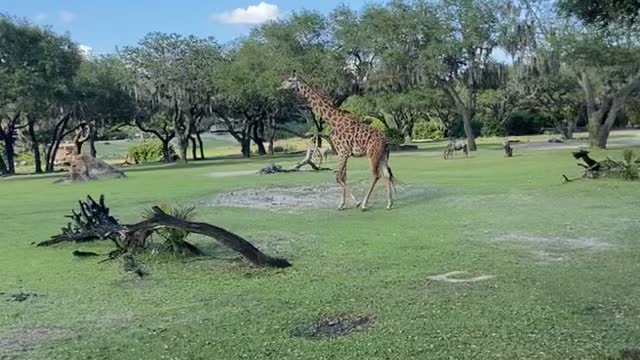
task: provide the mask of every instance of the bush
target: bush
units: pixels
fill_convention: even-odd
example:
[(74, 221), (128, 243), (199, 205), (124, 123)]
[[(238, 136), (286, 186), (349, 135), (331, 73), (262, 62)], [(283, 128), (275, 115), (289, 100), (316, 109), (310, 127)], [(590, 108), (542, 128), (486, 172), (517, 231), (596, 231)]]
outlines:
[[(149, 162), (155, 162), (163, 160), (163, 149), (161, 141), (143, 141), (139, 143), (130, 147), (127, 153), (134, 158), (138, 163)], [(170, 156), (172, 160), (176, 159), (177, 157), (175, 150), (171, 144), (169, 144), (169, 150)]]
[(640, 163), (640, 159), (637, 158), (632, 150), (628, 149), (623, 152), (624, 161), (623, 166), (622, 177), (627, 180), (638, 180), (640, 177), (640, 169), (639, 167)]
[(404, 143), (405, 139), (403, 135), (398, 129), (394, 128), (387, 128), (383, 130), (387, 141), (389, 145), (400, 145)]
[(546, 127), (547, 119), (543, 116), (536, 113), (524, 111), (519, 111), (511, 114), (505, 124), (506, 134), (509, 135), (524, 135), (541, 134), (542, 129)]
[(24, 163), (27, 165), (31, 165), (35, 162), (33, 154), (29, 153), (20, 153), (22, 154), (18, 154), (15, 158), (15, 162), (19, 164)]
[[(463, 121), (461, 117), (457, 116), (451, 127), (449, 132), (448, 137), (455, 138), (467, 138), (464, 130), (464, 125)], [(478, 137), (481, 133), (482, 124), (474, 118), (471, 123), (472, 130), (474, 137)]]
[(486, 136), (484, 137), (493, 136), (502, 136), (506, 135), (507, 131), (504, 125), (499, 122), (496, 118), (491, 116), (488, 114), (478, 114), (475, 119), (481, 124), (481, 128), (480, 132), (481, 136)]
[(443, 131), (436, 121), (430, 120), (419, 120), (414, 124), (413, 133), (412, 135), (413, 139), (440, 139), (446, 137)]

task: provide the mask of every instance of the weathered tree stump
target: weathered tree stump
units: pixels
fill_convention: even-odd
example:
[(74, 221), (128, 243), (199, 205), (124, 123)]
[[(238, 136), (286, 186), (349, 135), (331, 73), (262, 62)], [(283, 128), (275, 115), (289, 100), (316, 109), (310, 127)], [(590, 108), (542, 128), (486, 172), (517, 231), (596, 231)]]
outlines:
[(74, 155), (70, 162), (71, 166), (67, 175), (62, 181), (71, 182), (81, 182), (105, 178), (119, 178), (126, 177), (124, 172), (105, 162), (103, 160), (97, 159), (85, 154)]
[(74, 223), (69, 223), (62, 230), (60, 234), (54, 235), (48, 240), (38, 243), (37, 246), (48, 246), (64, 242), (83, 242), (97, 240), (110, 240), (114, 242), (117, 248), (109, 254), (109, 259), (114, 259), (126, 255), (134, 254), (145, 249), (147, 240), (155, 231), (165, 228), (179, 229), (191, 233), (197, 233), (216, 239), (224, 245), (236, 251), (251, 263), (257, 266), (265, 266), (283, 268), (292, 266), (286, 259), (274, 258), (263, 253), (248, 241), (241, 237), (222, 228), (206, 223), (189, 221), (172, 216), (166, 213), (158, 206), (152, 207), (152, 215), (146, 220), (134, 224), (122, 225), (109, 213), (109, 209), (104, 203), (104, 196), (101, 196), (97, 203), (89, 195), (86, 201), (80, 201), (80, 214), (73, 211), (72, 215), (66, 216), (72, 219)]

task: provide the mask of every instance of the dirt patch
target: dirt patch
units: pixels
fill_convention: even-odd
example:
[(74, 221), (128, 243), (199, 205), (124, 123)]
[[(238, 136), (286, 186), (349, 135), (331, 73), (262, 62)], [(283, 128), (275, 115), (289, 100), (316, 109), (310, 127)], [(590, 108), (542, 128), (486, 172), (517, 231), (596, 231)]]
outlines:
[(0, 355), (4, 355), (20, 351), (23, 351), (31, 349), (53, 338), (57, 338), (62, 336), (63, 332), (62, 328), (52, 327), (41, 327), (24, 331), (0, 335)]
[(436, 275), (426, 277), (433, 281), (438, 281), (450, 283), (466, 283), (483, 281), (491, 279), (495, 277), (494, 275), (482, 275), (469, 273), (465, 271), (453, 271), (447, 273)]
[(208, 174), (208, 176), (217, 178), (220, 177), (227, 177), (240, 176), (253, 175), (258, 174), (258, 171), (254, 170), (240, 170), (238, 171), (233, 171), (213, 172)]
[(11, 301), (22, 302), (30, 298), (37, 298), (39, 294), (33, 293), (27, 293), (21, 292), (17, 294), (10, 295), (10, 298), (6, 301)]
[(547, 237), (535, 236), (524, 234), (508, 234), (497, 237), (495, 240), (501, 242), (522, 243), (533, 247), (545, 249), (571, 249), (576, 250), (599, 251), (608, 250), (614, 248), (613, 245), (605, 241), (588, 238), (576, 238), (554, 237)]
[(372, 316), (341, 315), (333, 318), (326, 318), (310, 324), (302, 324), (296, 327), (291, 333), (292, 336), (298, 337), (302, 337), (310, 339), (316, 339), (326, 337), (336, 337), (345, 336), (354, 332), (360, 331), (371, 326), (374, 320)]
[(501, 203), (511, 207), (524, 206), (531, 205), (539, 201), (539, 196), (534, 194), (510, 193), (503, 194), (469, 195), (455, 196), (448, 198), (447, 205), (456, 208), (467, 209), (473, 207), (479, 207), (486, 208), (487, 204)]
[(122, 288), (131, 289), (140, 288), (144, 288), (148, 287), (152, 285), (152, 281), (146, 277), (142, 278), (138, 276), (133, 277), (114, 282), (114, 285)]
[(529, 255), (532, 259), (538, 262), (543, 263), (558, 262), (567, 260), (567, 256), (563, 255), (559, 253), (542, 250), (532, 250)]
[(632, 349), (625, 349), (621, 351), (618, 357), (614, 357), (610, 359), (614, 360), (640, 360), (640, 348), (634, 348)]
[[(328, 183), (297, 185), (271, 186), (264, 186), (247, 189), (239, 189), (226, 193), (217, 194), (204, 202), (209, 206), (218, 206), (263, 209), (276, 210), (284, 210), (311, 208), (332, 208), (337, 207), (340, 196), (340, 191), (338, 185), (332, 182)], [(401, 204), (403, 199), (414, 198), (420, 195), (427, 195), (436, 192), (434, 188), (409, 185), (405, 185), (397, 187), (397, 203)], [(371, 207), (382, 206), (386, 203), (386, 194), (383, 186), (379, 183), (374, 191), (370, 200)], [(360, 200), (368, 188), (368, 182), (350, 183), (350, 185), (354, 193)], [(350, 205), (355, 207), (355, 203)]]

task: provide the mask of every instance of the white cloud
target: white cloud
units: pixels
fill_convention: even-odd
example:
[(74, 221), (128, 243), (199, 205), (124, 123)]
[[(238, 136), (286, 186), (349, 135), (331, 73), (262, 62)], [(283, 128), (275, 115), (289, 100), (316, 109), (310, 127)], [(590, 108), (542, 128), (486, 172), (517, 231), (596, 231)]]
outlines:
[(76, 15), (75, 13), (65, 10), (64, 10), (59, 13), (60, 20), (65, 23), (69, 23), (75, 20), (77, 16)]
[(48, 19), (48, 14), (44, 13), (39, 13), (34, 16), (34, 21), (37, 22), (42, 22)]
[(90, 58), (93, 54), (93, 48), (87, 45), (81, 44), (77, 46), (79, 50), (81, 55), (85, 58)]
[(280, 11), (277, 5), (264, 2), (261, 2), (256, 5), (251, 5), (245, 8), (237, 8), (231, 11), (216, 14), (212, 14), (212, 18), (217, 21), (227, 24), (260, 24), (270, 20), (276, 19), (280, 15)]

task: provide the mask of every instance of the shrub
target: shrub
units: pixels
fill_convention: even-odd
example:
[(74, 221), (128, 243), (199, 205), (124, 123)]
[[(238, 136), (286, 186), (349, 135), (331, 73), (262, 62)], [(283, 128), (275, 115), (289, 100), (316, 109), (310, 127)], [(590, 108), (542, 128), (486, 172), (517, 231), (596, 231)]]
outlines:
[[(457, 138), (467, 138), (464, 130), (464, 124), (462, 118), (459, 116), (457, 116), (453, 123), (449, 132), (448, 137)], [(482, 124), (475, 119), (471, 123), (472, 130), (474, 137), (478, 137), (481, 133)]]
[(439, 126), (437, 122), (432, 120), (418, 120), (414, 125), (412, 137), (415, 139), (440, 139), (445, 137), (443, 129)]
[(623, 154), (624, 161), (623, 166), (622, 177), (627, 180), (638, 180), (640, 177), (640, 171), (639, 167), (640, 163), (640, 159), (636, 158), (635, 154), (634, 154), (633, 150), (626, 149)]
[[(163, 150), (162, 143), (158, 141), (143, 141), (139, 143), (130, 147), (127, 153), (134, 158), (138, 163), (162, 161), (163, 159)], [(174, 160), (177, 156), (175, 150), (171, 144), (169, 144), (169, 151), (171, 159)]]
[(33, 154), (29, 153), (20, 153), (22, 154), (18, 154), (15, 158), (15, 162), (19, 164), (22, 163), (26, 163), (24, 164), (30, 165), (34, 164), (34, 158)]
[(526, 135), (539, 134), (546, 125), (546, 119), (542, 115), (526, 111), (519, 111), (511, 114), (505, 124), (506, 131), (507, 135)]
[[(190, 233), (184, 230), (169, 228), (163, 228), (156, 231), (155, 235), (157, 235), (163, 242), (162, 246), (160, 249), (161, 252), (167, 252), (174, 255), (188, 256), (189, 255), (202, 255), (202, 252), (196, 247), (186, 241), (186, 240)], [(195, 207), (183, 207), (164, 203), (159, 206), (164, 212), (170, 215), (183, 220), (190, 221), (195, 218)], [(151, 210), (147, 210), (144, 215), (145, 219), (150, 219), (154, 217), (154, 212)]]
[(404, 143), (405, 139), (403, 135), (398, 129), (394, 128), (387, 128), (383, 130), (388, 144), (393, 145), (400, 145)]

